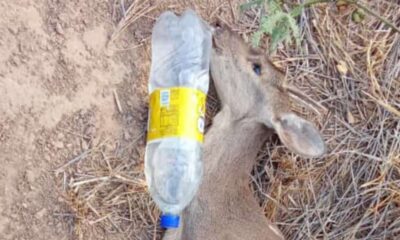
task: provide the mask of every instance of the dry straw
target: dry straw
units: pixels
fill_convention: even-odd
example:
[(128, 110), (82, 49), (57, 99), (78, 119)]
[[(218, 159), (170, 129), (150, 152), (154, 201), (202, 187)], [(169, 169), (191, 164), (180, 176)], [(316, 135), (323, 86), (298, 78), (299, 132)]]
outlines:
[[(276, 65), (287, 71), (287, 82), (293, 86), (293, 96), (302, 99), (302, 103), (294, 105), (294, 110), (315, 122), (322, 132), (329, 147), (327, 155), (319, 159), (304, 159), (290, 153), (274, 138), (264, 146), (252, 175), (254, 191), (265, 211), (265, 215), (275, 221), (288, 239), (398, 239), (400, 233), (400, 35), (396, 34), (376, 18), (368, 16), (362, 24), (356, 24), (351, 21), (352, 6), (340, 12), (333, 3), (324, 3), (313, 7), (303, 12), (299, 19), (303, 40), (300, 48), (296, 49), (291, 46), (281, 46), (272, 58)], [(138, 154), (136, 161), (132, 161), (128, 153), (133, 149), (143, 153), (143, 147), (133, 142), (125, 146), (109, 140), (100, 144), (58, 170), (69, 204), (74, 211), (76, 222), (75, 232), (83, 239), (86, 230), (94, 228), (98, 231), (115, 232), (127, 239), (160, 239), (160, 231), (157, 226), (158, 211), (148, 194), (143, 173), (143, 154)], [(130, 33), (130, 29), (141, 28), (151, 29), (154, 20), (164, 9), (179, 12), (188, 7), (194, 8), (207, 21), (211, 22), (219, 18), (248, 40), (257, 27), (261, 12), (255, 9), (242, 13), (238, 12), (240, 1), (231, 1), (123, 1), (115, 1), (114, 12), (120, 20), (110, 41), (117, 46), (119, 37)], [(398, 26), (400, 21), (400, 6), (394, 1), (376, 0), (362, 3)], [(144, 39), (135, 39), (145, 47), (134, 50), (142, 51), (147, 58), (139, 59), (141, 63), (149, 64), (149, 32)], [(210, 95), (208, 104), (210, 117), (218, 111), (218, 103), (214, 93)], [(147, 81), (148, 72), (143, 72), (141, 81)], [(135, 137), (143, 140), (144, 133)]]

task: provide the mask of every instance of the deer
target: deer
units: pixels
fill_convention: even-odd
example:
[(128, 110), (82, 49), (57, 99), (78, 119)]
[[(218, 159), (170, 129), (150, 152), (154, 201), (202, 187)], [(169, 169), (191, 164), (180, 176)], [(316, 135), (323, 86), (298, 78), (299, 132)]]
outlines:
[(211, 60), (211, 74), (218, 97), (221, 103), (221, 110), (214, 118), (212, 125), (206, 134), (203, 149), (203, 157), (204, 169), (203, 180), (195, 197), (181, 215), (182, 222), (180, 228), (167, 231), (162, 240), (282, 240), (284, 236), (277, 226), (267, 219), (252, 192), (250, 186), (250, 175), (258, 153), (270, 134), (274, 131), (286, 147), (295, 153), (305, 157), (319, 157), (325, 153), (325, 145), (321, 135), (314, 125), (291, 111), (289, 94), (283, 83), (284, 73), (272, 64), (266, 55), (259, 50), (249, 47), (240, 36), (225, 26), (217, 26), (214, 30), (212, 55)]

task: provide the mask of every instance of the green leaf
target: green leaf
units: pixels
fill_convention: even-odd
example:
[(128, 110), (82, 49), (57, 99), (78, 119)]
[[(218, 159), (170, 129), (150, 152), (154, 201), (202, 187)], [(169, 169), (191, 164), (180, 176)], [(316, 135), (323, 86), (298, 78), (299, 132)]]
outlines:
[(284, 43), (288, 44), (292, 42), (292, 39), (294, 39), (297, 45), (300, 45), (300, 31), (294, 16), (299, 16), (304, 7), (303, 5), (299, 5), (289, 13), (284, 12), (277, 0), (266, 0), (267, 7), (269, 15), (267, 16), (263, 16), (260, 21), (260, 27), (258, 31), (252, 35), (252, 41), (253, 45), (258, 46), (264, 34), (268, 34), (271, 38), (270, 52), (275, 51), (277, 47), (280, 43)]
[(252, 45), (255, 47), (259, 46), (261, 39), (264, 33), (262, 31), (258, 31), (254, 33), (252, 37)]
[(262, 3), (266, 0), (251, 0), (250, 2), (240, 5), (240, 10), (243, 11), (250, 9), (255, 6), (259, 6), (263, 4)]
[(275, 14), (268, 16), (263, 17), (261, 21), (261, 25), (260, 29), (264, 32), (270, 34), (272, 34), (273, 30), (277, 27), (278, 23), (283, 20), (286, 16), (287, 15), (283, 12), (276, 12)]
[(351, 17), (352, 17), (352, 21), (356, 23), (361, 23), (365, 18), (365, 13), (361, 8), (360, 10), (359, 8), (354, 10)]
[(304, 5), (299, 5), (297, 6), (291, 10), (290, 15), (293, 17), (298, 17), (302, 12), (304, 8)]
[(269, 12), (272, 14), (279, 12), (282, 12), (282, 9), (278, 1), (277, 3), (277, 0), (268, 0), (267, 3), (267, 7)]
[(271, 52), (275, 51), (275, 50), (280, 43), (290, 41), (290, 33), (284, 23), (282, 24), (273, 29), (271, 36), (271, 43), (270, 50)]
[(287, 16), (288, 25), (291, 31), (292, 35), (296, 42), (296, 45), (300, 46), (300, 30), (295, 19), (290, 15)]

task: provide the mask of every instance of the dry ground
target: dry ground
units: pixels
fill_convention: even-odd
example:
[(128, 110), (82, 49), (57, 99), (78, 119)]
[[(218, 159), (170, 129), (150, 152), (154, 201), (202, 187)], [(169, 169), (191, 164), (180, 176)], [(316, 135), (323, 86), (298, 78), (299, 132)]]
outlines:
[[(0, 239), (159, 239), (162, 233), (157, 227), (158, 212), (147, 193), (143, 173), (143, 162), (147, 108), (147, 80), (149, 71), (151, 26), (162, 10), (169, 9), (179, 12), (189, 6), (195, 8), (209, 23), (219, 17), (247, 40), (257, 27), (260, 12), (255, 9), (242, 14), (238, 10), (241, 1), (113, 0), (106, 1), (52, 0), (15, 0), (0, 2), (0, 189)], [(309, 97), (294, 106), (295, 110), (313, 120), (321, 130), (329, 146), (328, 155), (320, 159), (308, 160), (288, 153), (274, 137), (261, 152), (253, 173), (253, 187), (267, 216), (276, 221), (288, 239), (398, 239), (400, 233), (400, 36), (369, 15), (363, 24), (353, 24), (350, 19), (352, 7), (340, 11), (332, 4), (322, 4), (303, 13), (300, 19), (303, 37), (301, 49), (281, 46), (273, 57), (275, 64), (287, 71), (287, 81)], [(395, 24), (400, 25), (400, 5), (396, 0), (362, 1)], [(210, 116), (217, 111), (217, 102), (210, 96), (209, 107)]]

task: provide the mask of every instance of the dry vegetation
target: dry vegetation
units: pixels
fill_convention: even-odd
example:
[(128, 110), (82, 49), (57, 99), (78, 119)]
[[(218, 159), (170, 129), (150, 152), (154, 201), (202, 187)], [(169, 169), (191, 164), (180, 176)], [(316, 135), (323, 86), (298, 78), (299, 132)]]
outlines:
[[(356, 24), (351, 21), (352, 6), (339, 11), (333, 3), (319, 4), (303, 12), (299, 20), (303, 38), (300, 49), (289, 46), (280, 46), (272, 58), (276, 65), (286, 70), (288, 83), (295, 87), (295, 110), (315, 122), (325, 137), (329, 150), (325, 157), (318, 159), (304, 159), (289, 153), (276, 138), (272, 139), (259, 154), (259, 160), (252, 175), (254, 191), (265, 211), (265, 215), (276, 222), (288, 239), (397, 239), (400, 235), (400, 35), (395, 33), (374, 17), (368, 16), (362, 24)], [(100, 231), (117, 232), (128, 239), (160, 239), (161, 231), (157, 226), (158, 211), (147, 192), (143, 174), (143, 145), (136, 142), (116, 143), (105, 140), (99, 142), (57, 171), (61, 186), (75, 217), (75, 228), (77, 236), (83, 239), (88, 228)], [(144, 59), (140, 81), (147, 81), (150, 59), (150, 37), (152, 24), (157, 16), (166, 9), (180, 12), (187, 7), (195, 8), (209, 23), (219, 18), (248, 40), (257, 27), (261, 11), (254, 9), (241, 14), (238, 10), (240, 1), (160, 1), (130, 1), (116, 0), (112, 5), (116, 30), (110, 41), (109, 47), (120, 50), (136, 48), (147, 53), (148, 58)], [(399, 27), (400, 21), (400, 5), (392, 0), (363, 1), (363, 3)], [(143, 28), (143, 33), (136, 36), (137, 42), (127, 44), (123, 40), (132, 28)], [(209, 115), (214, 115), (219, 108), (214, 96), (209, 96)], [(145, 132), (133, 138), (143, 141)], [(267, 39), (262, 46), (267, 47)]]

